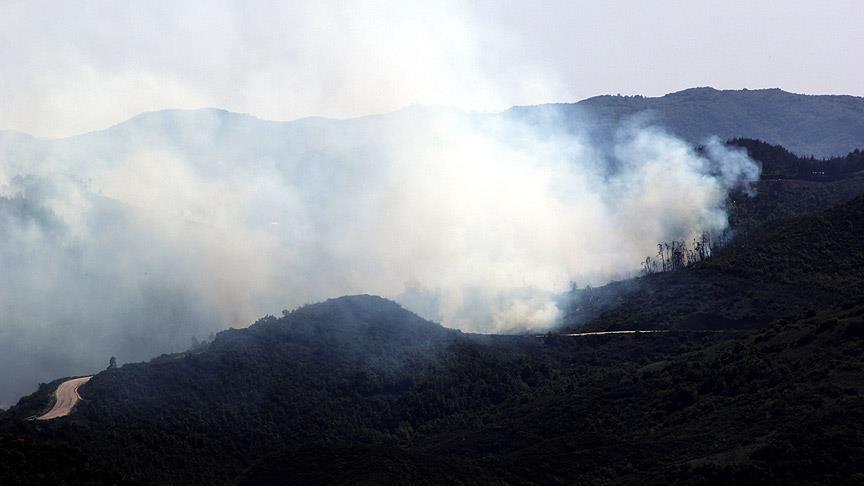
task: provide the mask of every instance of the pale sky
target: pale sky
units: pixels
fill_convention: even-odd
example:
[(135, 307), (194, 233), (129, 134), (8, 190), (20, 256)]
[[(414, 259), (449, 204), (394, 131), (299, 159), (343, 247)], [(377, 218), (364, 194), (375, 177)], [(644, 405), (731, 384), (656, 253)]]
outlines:
[(513, 105), (577, 100), (600, 94), (638, 94), (655, 96), (689, 87), (710, 85), (722, 89), (778, 87), (800, 93), (864, 95), (864, 4), (859, 0), (809, 2), (797, 0), (581, 1), (370, 1), (48, 1), (0, 0), (0, 127), (47, 137), (64, 136), (104, 128), (146, 111), (168, 108), (219, 107), (278, 121), (308, 116), (349, 117), (395, 110), (411, 104), (440, 104), (475, 110), (498, 110)]

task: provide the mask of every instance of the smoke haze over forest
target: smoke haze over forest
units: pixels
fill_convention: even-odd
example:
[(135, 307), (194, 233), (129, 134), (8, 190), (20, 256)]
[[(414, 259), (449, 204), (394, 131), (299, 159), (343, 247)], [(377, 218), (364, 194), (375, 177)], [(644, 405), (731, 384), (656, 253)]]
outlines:
[(0, 272), (0, 484), (128, 485), (399, 484), (844, 484), (864, 479), (864, 108), (862, 2), (682, 1), (304, 0), (0, 0)]
[[(9, 102), (0, 115), (0, 134), (0, 365), (6, 402), (49, 377), (100, 369), (112, 354), (124, 362), (182, 348), (226, 326), (244, 326), (261, 315), (339, 294), (370, 292), (390, 297), (425, 316), (462, 329), (486, 332), (547, 327), (559, 316), (555, 297), (575, 282), (597, 284), (634, 272), (658, 242), (723, 231), (728, 226), (724, 203), (729, 190), (749, 187), (758, 177), (758, 167), (742, 153), (709, 138), (704, 152), (664, 130), (662, 122), (639, 114), (600, 134), (589, 128), (593, 120), (548, 106), (525, 117), (498, 110), (517, 104), (572, 100), (593, 94), (622, 91), (656, 94), (687, 84), (743, 85), (737, 56), (709, 66), (699, 62), (706, 46), (683, 45), (668, 58), (632, 55), (656, 29), (678, 34), (683, 25), (744, 25), (770, 6), (756, 2), (748, 12), (714, 8), (722, 23), (699, 7), (647, 7), (634, 1), (629, 15), (656, 19), (648, 32), (595, 27), (622, 16), (621, 6), (585, 11), (567, 2), (549, 2), (542, 8), (502, 8), (496, 3), (435, 2), (420, 7), (386, 2), (208, 3), (140, 3), (131, 8), (95, 3), (74, 6), (13, 1), (0, 19), (0, 59), (16, 68), (1, 73), (0, 94)], [(820, 90), (819, 80), (801, 81), (798, 58), (787, 64), (799, 85), (781, 77), (760, 79), (760, 83)], [(280, 121), (308, 115), (341, 116), (389, 114), (346, 119), (307, 118), (279, 123), (221, 110), (153, 110), (215, 106)], [(840, 13), (821, 9), (806, 19), (813, 25), (830, 24)], [(810, 32), (788, 28), (770, 37), (765, 49), (787, 49), (786, 31)], [(674, 66), (661, 71), (669, 78), (646, 76), (645, 62)], [(587, 69), (603, 65), (625, 70), (607, 73)], [(856, 38), (860, 31), (837, 32), (837, 39)], [(818, 42), (812, 58), (825, 61)], [(578, 40), (558, 42), (576, 31)], [(535, 28), (550, 18), (550, 28)]]
[(78, 369), (97, 369), (113, 354), (125, 362), (187, 347), (193, 339), (230, 326), (245, 326), (259, 316), (336, 295), (368, 292), (392, 297), (424, 316), (467, 331), (493, 332), (550, 326), (559, 314), (554, 299), (573, 280), (595, 284), (633, 272), (658, 242), (724, 231), (728, 223), (723, 204), (730, 189), (746, 188), (758, 178), (758, 167), (741, 152), (710, 139), (701, 155), (692, 146), (637, 118), (606, 137), (569, 129), (552, 108), (528, 121), (505, 115), (475, 115), (455, 110), (417, 107), (386, 115), (341, 121), (308, 119), (292, 123), (274, 123), (218, 110), (168, 111), (146, 114), (109, 129), (67, 139), (43, 140), (7, 135), (3, 145), (0, 216), (4, 236), (0, 250), (4, 268), (0, 308), (4, 316), (2, 369), (19, 381), (13, 393), (21, 393), (39, 379)]

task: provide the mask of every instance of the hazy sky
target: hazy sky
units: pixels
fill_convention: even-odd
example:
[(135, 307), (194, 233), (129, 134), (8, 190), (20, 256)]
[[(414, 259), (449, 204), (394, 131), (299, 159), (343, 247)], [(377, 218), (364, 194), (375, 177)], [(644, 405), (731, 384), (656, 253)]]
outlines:
[(710, 85), (721, 89), (775, 87), (797, 92), (863, 95), (864, 11), (860, 0), (813, 1), (596, 1), (476, 2), (336, 1), (221, 2), (217, 1), (36, 1), (0, 0), (0, 127), (45, 136), (64, 136), (106, 127), (141, 112), (170, 107), (191, 108), (213, 106), (279, 120), (312, 115), (346, 117), (393, 110), (411, 104), (445, 104), (469, 109), (494, 110), (517, 104), (575, 100), (604, 93), (658, 95), (688, 87)]

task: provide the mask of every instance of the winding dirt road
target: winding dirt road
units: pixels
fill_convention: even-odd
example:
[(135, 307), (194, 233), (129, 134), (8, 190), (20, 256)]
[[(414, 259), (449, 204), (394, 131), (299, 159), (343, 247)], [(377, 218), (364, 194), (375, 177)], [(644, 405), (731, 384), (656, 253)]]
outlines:
[(82, 377), (68, 380), (60, 384), (55, 392), (55, 403), (52, 409), (43, 415), (36, 418), (38, 420), (50, 420), (56, 418), (67, 416), (76, 404), (81, 398), (77, 391), (79, 387), (90, 380), (92, 376)]
[[(606, 331), (584, 332), (572, 333), (556, 334), (553, 336), (572, 337), (595, 336), (605, 335), (630, 334), (668, 333), (674, 331), (667, 329), (651, 329), (647, 330), (628, 330)], [(694, 333), (718, 333), (735, 332), (731, 330), (686, 330), (678, 329), (673, 332), (683, 333), (681, 332)], [(544, 338), (548, 335), (536, 335), (537, 338)]]
[(613, 334), (627, 334), (650, 333), (659, 333), (670, 332), (667, 330), (620, 330), (618, 331), (604, 331), (590, 332), (574, 333), (562, 334), (562, 336), (574, 337), (585, 336), (612, 335)]

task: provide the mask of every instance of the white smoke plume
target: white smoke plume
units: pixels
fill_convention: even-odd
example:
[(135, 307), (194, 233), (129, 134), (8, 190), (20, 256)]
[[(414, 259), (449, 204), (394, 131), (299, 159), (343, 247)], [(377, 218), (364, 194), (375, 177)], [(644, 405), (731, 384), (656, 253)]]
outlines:
[(244, 326), (264, 314), (342, 294), (371, 293), (393, 298), (425, 316), (468, 331), (492, 332), (550, 326), (559, 314), (553, 299), (574, 279), (595, 284), (633, 272), (659, 241), (686, 238), (727, 228), (724, 200), (731, 189), (746, 188), (758, 178), (758, 167), (741, 152), (712, 139), (701, 152), (652, 125), (631, 123), (605, 139), (580, 131), (580, 121), (540, 107), (531, 121), (509, 114), (472, 114), (454, 110), (416, 107), (387, 115), (340, 121), (316, 119), (277, 123), (215, 110), (159, 112), (143, 115), (111, 129), (66, 139), (44, 140), (6, 134), (0, 144), (0, 374), (4, 389), (21, 394), (37, 380), (102, 367), (111, 354), (126, 362), (188, 347), (190, 340), (229, 326)]

